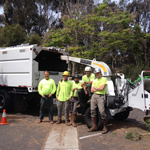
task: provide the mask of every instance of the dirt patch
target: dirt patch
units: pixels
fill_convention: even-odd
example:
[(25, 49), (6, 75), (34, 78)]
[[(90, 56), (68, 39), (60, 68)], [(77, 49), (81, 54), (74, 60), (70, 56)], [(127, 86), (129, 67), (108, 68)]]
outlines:
[[(108, 133), (103, 135), (103, 134), (96, 136), (95, 136), (80, 140), (80, 145), (82, 150), (86, 149), (93, 150), (101, 149), (104, 150), (149, 150), (150, 144), (150, 132), (148, 132), (144, 124), (143, 118), (145, 113), (139, 110), (135, 109), (136, 110), (132, 111), (128, 119), (123, 121), (109, 120), (108, 125), (109, 131)], [(88, 128), (86, 126), (82, 125), (78, 127), (79, 131), (79, 137), (81, 137), (93, 134), (101, 133), (101, 131), (90, 133), (87, 132)], [(129, 134), (131, 136), (130, 138), (126, 138), (126, 136)]]

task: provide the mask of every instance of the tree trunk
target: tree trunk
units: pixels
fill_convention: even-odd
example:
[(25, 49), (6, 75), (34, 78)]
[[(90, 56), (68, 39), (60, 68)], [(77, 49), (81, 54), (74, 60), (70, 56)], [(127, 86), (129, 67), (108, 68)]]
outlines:
[(72, 62), (72, 76), (74, 76), (75, 72), (75, 64), (76, 63)]

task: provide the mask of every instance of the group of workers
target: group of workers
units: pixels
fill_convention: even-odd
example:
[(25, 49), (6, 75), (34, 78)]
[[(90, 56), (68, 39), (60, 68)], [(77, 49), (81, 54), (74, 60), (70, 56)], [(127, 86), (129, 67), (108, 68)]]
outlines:
[[(58, 114), (58, 118), (56, 124), (60, 124), (62, 120), (62, 110), (64, 109), (65, 115), (64, 113), (65, 119), (65, 124), (69, 126), (70, 125), (71, 125), (75, 127), (78, 125), (75, 123), (77, 112), (77, 107), (82, 107), (89, 99), (90, 101), (92, 125), (92, 126), (88, 131), (90, 132), (99, 130), (98, 129), (97, 122), (96, 118), (97, 114), (96, 108), (98, 107), (103, 123), (103, 128), (102, 132), (103, 134), (108, 132), (104, 102), (104, 97), (106, 92), (107, 84), (107, 79), (104, 77), (102, 77), (102, 73), (100, 68), (96, 68), (93, 74), (91, 68), (91, 67), (87, 66), (85, 69), (85, 74), (82, 78), (82, 81), (80, 82), (78, 73), (74, 75), (74, 80), (73, 82), (69, 80), (68, 79), (69, 75), (69, 71), (64, 71), (62, 75), (63, 75), (63, 78), (59, 81), (58, 85), (57, 90), (56, 89), (55, 81), (49, 77), (49, 72), (47, 71), (44, 72), (44, 76), (45, 78), (41, 80), (38, 87), (38, 91), (41, 96), (40, 114), (40, 118), (38, 122), (41, 123), (43, 120), (45, 107), (48, 106), (49, 112), (49, 120), (52, 125), (54, 123), (53, 118), (53, 94), (56, 92), (57, 106)], [(71, 119), (69, 122), (69, 113), (71, 113)]]

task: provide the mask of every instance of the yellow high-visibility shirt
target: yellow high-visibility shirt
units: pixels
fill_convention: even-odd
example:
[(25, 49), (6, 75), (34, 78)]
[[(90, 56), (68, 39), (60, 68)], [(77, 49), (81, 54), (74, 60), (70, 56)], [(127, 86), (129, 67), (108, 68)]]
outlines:
[(78, 93), (76, 92), (79, 90), (74, 90), (74, 93), (73, 90), (74, 88), (81, 89), (82, 89), (81, 84), (81, 82), (76, 83), (74, 80), (72, 88), (72, 92), (71, 96), (76, 97), (78, 97)]
[[(97, 78), (93, 81), (92, 86), (93, 87), (99, 88), (100, 87), (104, 84), (106, 84), (107, 86), (108, 83), (106, 78), (105, 77), (101, 77), (100, 79)], [(107, 87), (106, 85), (104, 89), (105, 90), (93, 92), (96, 94), (100, 94), (105, 95)]]
[(58, 97), (58, 100), (61, 101), (66, 101), (70, 99), (71, 98), (72, 88), (73, 83), (71, 81), (67, 80), (67, 81), (62, 80), (64, 81), (59, 81), (56, 94), (56, 97)]
[(95, 74), (91, 73), (89, 77), (86, 76), (88, 75), (84, 75), (82, 78), (82, 82), (87, 82), (96, 80), (95, 79)]
[(55, 81), (53, 79), (49, 78), (48, 80), (45, 79), (41, 80), (38, 86), (38, 91), (40, 95), (45, 95), (54, 94), (56, 90), (56, 88)]

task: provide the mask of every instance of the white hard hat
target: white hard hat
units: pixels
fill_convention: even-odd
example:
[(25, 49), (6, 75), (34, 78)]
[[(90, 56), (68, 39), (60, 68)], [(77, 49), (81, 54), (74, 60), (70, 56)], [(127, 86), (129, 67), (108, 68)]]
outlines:
[(100, 68), (95, 68), (94, 73), (98, 73), (102, 71), (101, 70)]
[(85, 66), (85, 71), (91, 71), (91, 67), (87, 66), (86, 68)]

